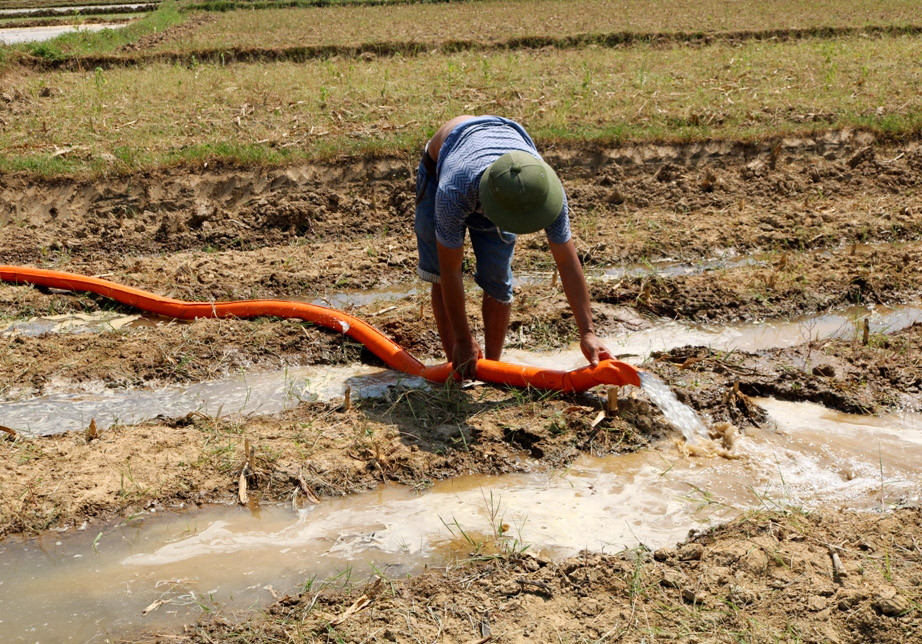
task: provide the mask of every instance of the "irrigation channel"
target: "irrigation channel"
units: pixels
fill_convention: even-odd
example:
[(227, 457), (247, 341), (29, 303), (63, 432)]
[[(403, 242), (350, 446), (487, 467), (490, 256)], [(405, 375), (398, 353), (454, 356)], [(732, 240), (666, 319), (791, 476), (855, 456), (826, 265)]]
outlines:
[[(47, 435), (85, 429), (93, 418), (101, 430), (117, 422), (131, 424), (160, 416), (177, 417), (196, 412), (211, 415), (279, 413), (306, 400), (326, 401), (342, 396), (347, 386), (354, 397), (380, 396), (393, 385), (426, 386), (423, 380), (394, 371), (360, 364), (345, 366), (290, 367), (284, 370), (240, 374), (218, 380), (156, 389), (109, 389), (100, 384), (84, 384), (77, 390), (67, 382), (49, 385), (53, 392), (39, 398), (0, 400), (0, 423), (30, 435)], [(604, 339), (608, 347), (624, 360), (639, 364), (652, 353), (686, 345), (706, 346), (718, 350), (756, 351), (793, 346), (810, 340), (853, 335), (861, 319), (868, 318), (872, 333), (894, 332), (922, 321), (922, 307), (854, 307), (820, 315), (731, 325), (702, 325), (662, 320), (645, 329)], [(75, 329), (101, 332), (130, 325), (159, 323), (153, 319), (107, 313), (89, 315), (59, 316), (55, 319), (33, 320), (9, 325), (3, 333), (64, 331)], [(577, 346), (567, 350), (541, 353), (510, 349), (503, 353), (508, 361), (538, 367), (571, 369), (585, 363)]]
[(642, 544), (651, 549), (679, 542), (689, 530), (725, 521), (748, 508), (821, 507), (838, 506), (872, 511), (898, 502), (917, 503), (922, 483), (922, 417), (869, 417), (840, 414), (817, 405), (760, 399), (776, 427), (750, 430), (736, 441), (732, 457), (685, 458), (670, 441), (636, 453), (598, 458), (582, 457), (565, 471), (497, 476), (468, 476), (441, 482), (421, 494), (392, 484), (370, 493), (330, 500), (297, 512), (279, 507), (253, 512), (238, 507), (214, 507), (194, 512), (136, 516), (108, 526), (0, 544), (0, 631), (13, 635), (9, 642), (84, 642), (140, 624), (147, 629), (162, 628), (196, 619), (206, 610), (240, 611), (266, 604), (276, 596), (298, 591), (308, 581), (349, 574), (354, 580), (374, 574), (398, 576), (419, 571), (426, 565), (441, 565), (471, 550), (467, 539), (489, 541), (496, 525), (507, 523), (510, 548), (523, 543), (546, 557), (564, 557), (585, 549), (612, 552)]
[(66, 33), (81, 31), (95, 32), (107, 29), (116, 29), (124, 26), (128, 23), (110, 23), (89, 23), (77, 25), (59, 25), (31, 27), (0, 28), (0, 45), (9, 45), (28, 42), (35, 42), (49, 40)]

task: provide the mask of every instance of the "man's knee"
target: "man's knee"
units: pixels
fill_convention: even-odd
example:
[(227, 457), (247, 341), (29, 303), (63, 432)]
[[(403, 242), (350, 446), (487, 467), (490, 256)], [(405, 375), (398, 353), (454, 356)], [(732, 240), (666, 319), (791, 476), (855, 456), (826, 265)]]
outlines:
[(482, 277), (479, 272), (475, 276), (475, 281), (485, 294), (498, 303), (505, 305), (510, 305), (513, 301), (513, 291), (511, 275), (508, 280), (500, 281)]

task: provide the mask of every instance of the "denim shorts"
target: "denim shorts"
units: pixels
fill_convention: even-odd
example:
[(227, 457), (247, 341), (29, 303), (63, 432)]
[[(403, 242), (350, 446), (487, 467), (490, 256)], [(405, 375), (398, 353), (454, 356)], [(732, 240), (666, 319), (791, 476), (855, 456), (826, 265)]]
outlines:
[[(501, 303), (512, 303), (513, 295), (511, 264), (517, 235), (500, 229), (482, 214), (474, 212), (465, 219), (465, 227), (469, 233), (476, 260), (475, 281), (486, 293)], [(435, 227), (435, 197), (438, 185), (436, 179), (427, 172), (421, 161), (417, 173), (415, 227), (419, 255), (418, 274), (422, 280), (432, 283), (439, 283), (440, 276)]]

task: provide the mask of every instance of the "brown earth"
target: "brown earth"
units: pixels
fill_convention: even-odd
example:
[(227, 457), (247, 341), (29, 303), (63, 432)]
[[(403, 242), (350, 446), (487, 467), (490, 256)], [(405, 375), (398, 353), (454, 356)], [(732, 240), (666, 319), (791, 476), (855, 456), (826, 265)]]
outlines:
[(333, 364), (358, 361), (362, 346), (344, 338), (295, 321), (273, 321), (262, 319), (255, 321), (231, 320), (200, 320), (190, 324), (176, 322), (155, 327), (90, 334), (56, 334), (34, 337), (16, 335), (0, 340), (0, 382), (16, 396), (41, 395), (51, 379), (67, 384), (93, 382), (109, 387), (154, 386), (169, 383), (210, 380), (241, 370), (281, 368), (287, 365)]
[(641, 312), (670, 318), (707, 321), (757, 320), (767, 318), (781, 318), (854, 305), (895, 304), (918, 300), (922, 289), (922, 244), (916, 242), (903, 244), (882, 244), (859, 249), (856, 245), (833, 251), (784, 252), (759, 265), (748, 265), (675, 277), (644, 276), (594, 284), (591, 289), (593, 300), (602, 303), (634, 305)]
[[(922, 290), (922, 241), (799, 252), (789, 251), (754, 257), (751, 263), (714, 265), (693, 261), (681, 268), (696, 274), (670, 274), (641, 264), (635, 268), (642, 273), (609, 280), (590, 279), (590, 294), (598, 304), (631, 306), (648, 315), (703, 321), (754, 320), (771, 317), (782, 317), (859, 304), (896, 304), (917, 301)], [(101, 263), (54, 266), (90, 275), (100, 275), (117, 282), (185, 300), (218, 300), (259, 298), (303, 299), (350, 291), (368, 298), (368, 290), (356, 290), (346, 277), (341, 278), (339, 289), (324, 285), (325, 264), (340, 261), (345, 253), (337, 255), (338, 245), (321, 249), (283, 247), (194, 257), (185, 253), (129, 260), (114, 258), (106, 266)], [(31, 289), (0, 285), (0, 317), (19, 318), (73, 311), (92, 311), (112, 304), (94, 296), (75, 297), (35, 292)], [(516, 286), (517, 307), (530, 306), (540, 298), (541, 306), (566, 317), (565, 302), (561, 291), (542, 288), (540, 282), (550, 285), (552, 278), (550, 272), (525, 274), (538, 284)], [(412, 279), (411, 266), (415, 267), (415, 249), (394, 254), (377, 263), (400, 262), (405, 278)], [(379, 318), (377, 324), (396, 328), (400, 315), (408, 326), (414, 317), (404, 308)], [(382, 287), (396, 296), (415, 287), (419, 293), (427, 290), (423, 283), (409, 281)], [(364, 276), (378, 274), (369, 259), (367, 270), (357, 270)], [(385, 307), (379, 305), (368, 312), (377, 312)], [(385, 247), (374, 252), (391, 253)]]
[[(650, 552), (641, 550), (612, 555), (588, 553), (557, 563), (527, 554), (511, 554), (428, 571), (418, 576), (345, 589), (322, 588), (279, 600), (263, 614), (241, 625), (220, 620), (198, 625), (172, 641), (205, 643), (228, 642), (510, 642), (791, 642), (848, 644), (914, 642), (922, 638), (922, 617), (919, 606), (922, 577), (922, 511), (907, 508), (882, 516), (831, 511), (815, 514), (752, 514), (689, 539), (679, 547)], [(336, 620), (365, 595), (362, 608), (343, 620)], [(833, 567), (833, 552), (841, 565)]]
[[(258, 321), (208, 320), (124, 329), (119, 332), (83, 335), (53, 334), (37, 337), (12, 336), (0, 339), (0, 382), (8, 383), (4, 389), (41, 395), (52, 375), (57, 383), (97, 381), (113, 386), (195, 381), (218, 377), (239, 369), (278, 368), (287, 365), (337, 364), (358, 361), (381, 364), (372, 354), (338, 334), (295, 321), (262, 319)], [(908, 244), (897, 247), (872, 247), (853, 252), (849, 249), (785, 255), (773, 264), (712, 270), (696, 275), (629, 277), (616, 282), (592, 282), (593, 316), (598, 334), (617, 340), (618, 334), (650, 327), (657, 322), (644, 314), (710, 322), (780, 318), (858, 304), (892, 304), (907, 300), (917, 302), (922, 288), (922, 245)], [(577, 340), (576, 328), (564, 294), (549, 281), (519, 287), (507, 347), (542, 351), (566, 347)], [(425, 288), (393, 302), (376, 302), (349, 309), (351, 313), (376, 325), (382, 332), (422, 360), (444, 360)], [(0, 311), (13, 318), (112, 306), (102, 298), (46, 293), (27, 287), (0, 287)], [(915, 352), (901, 350), (862, 367), (874, 372), (893, 370), (888, 364), (902, 357), (915, 358)], [(833, 403), (830, 397), (822, 402), (846, 411), (878, 408), (878, 402)], [(884, 387), (895, 402), (903, 384), (908, 395), (914, 393), (912, 378)], [(477, 312), (480, 294), (472, 287), (468, 293), (468, 311)], [(762, 374), (767, 382), (782, 377), (776, 369)], [(480, 317), (474, 313), (473, 331), (481, 333)], [(806, 353), (821, 356), (814, 345), (807, 345)], [(899, 341), (874, 337), (882, 346)], [(822, 350), (842, 343), (822, 343)], [(763, 353), (753, 359), (758, 363), (767, 359)], [(860, 376), (855, 382), (867, 384)]]
[[(151, 321), (118, 331), (83, 334), (54, 333), (37, 336), (15, 334), (0, 338), (0, 393), (10, 396), (39, 395), (74, 384), (97, 382), (107, 387), (148, 386), (213, 379), (244, 369), (276, 369), (288, 366), (363, 362), (383, 366), (381, 361), (361, 345), (337, 333), (299, 321), (261, 318), (252, 321), (242, 320)], [(564, 347), (577, 339), (576, 327), (563, 294), (549, 284), (522, 288), (519, 301), (511, 317), (508, 348), (549, 349)], [(433, 321), (427, 290), (393, 302), (376, 302), (358, 307), (347, 307), (349, 312), (376, 325), (382, 332), (421, 359), (436, 362), (445, 358)], [(61, 293), (51, 294), (26, 286), (0, 287), (0, 318), (30, 318), (65, 313), (113, 309), (112, 303), (102, 298)], [(592, 304), (598, 333), (608, 335), (646, 327), (651, 323), (625, 307), (599, 303)], [(479, 309), (480, 293), (470, 288), (467, 308), (473, 312)], [(479, 315), (471, 325), (476, 333), (483, 332)], [(117, 311), (132, 312), (128, 307), (113, 306)]]
[[(407, 281), (414, 269), (412, 160), (391, 158), (365, 162), (348, 158), (338, 164), (283, 169), (175, 171), (107, 180), (54, 180), (8, 177), (0, 191), (0, 221), (7, 228), (0, 250), (7, 263), (28, 263), (94, 272), (132, 271), (136, 262), (152, 261), (152, 256), (179, 252), (188, 269), (203, 261), (217, 262), (223, 271), (242, 263), (272, 263), (275, 279), (270, 285), (296, 296), (308, 288), (361, 287)], [(586, 149), (582, 147), (547, 149), (547, 155), (561, 171), (573, 208), (573, 226), (584, 260), (591, 267), (672, 257), (697, 260), (721, 253), (829, 248), (856, 242), (908, 240), (919, 237), (922, 154), (916, 142), (894, 147), (874, 144), (867, 135), (844, 132), (808, 140), (784, 140), (762, 144), (713, 144)], [(550, 266), (542, 238), (522, 239), (515, 266), (518, 270)]]
[(742, 427), (758, 424), (764, 419), (762, 412), (749, 397), (772, 397), (784, 400), (814, 402), (845, 413), (862, 414), (922, 410), (922, 324), (917, 324), (891, 335), (874, 337), (867, 347), (858, 340), (834, 339), (807, 342), (790, 348), (753, 353), (739, 351), (717, 352), (701, 347), (684, 347), (655, 355), (646, 366), (674, 388), (679, 398), (715, 421), (728, 421)]

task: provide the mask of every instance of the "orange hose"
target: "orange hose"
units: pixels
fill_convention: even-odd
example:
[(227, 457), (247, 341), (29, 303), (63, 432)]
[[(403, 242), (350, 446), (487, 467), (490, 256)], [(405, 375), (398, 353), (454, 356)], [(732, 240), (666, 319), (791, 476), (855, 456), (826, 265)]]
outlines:
[[(97, 278), (63, 272), (15, 266), (0, 266), (0, 280), (76, 291), (91, 292), (148, 312), (179, 319), (276, 317), (301, 319), (342, 333), (362, 343), (391, 368), (441, 384), (453, 377), (451, 363), (427, 367), (401, 347), (370, 325), (341, 311), (306, 303), (278, 300), (254, 300), (223, 302), (188, 302), (165, 297)], [(639, 373), (633, 366), (615, 360), (604, 360), (595, 367), (588, 366), (570, 371), (550, 370), (481, 359), (476, 364), (477, 379), (494, 383), (570, 392), (583, 391), (597, 385), (640, 385)]]

